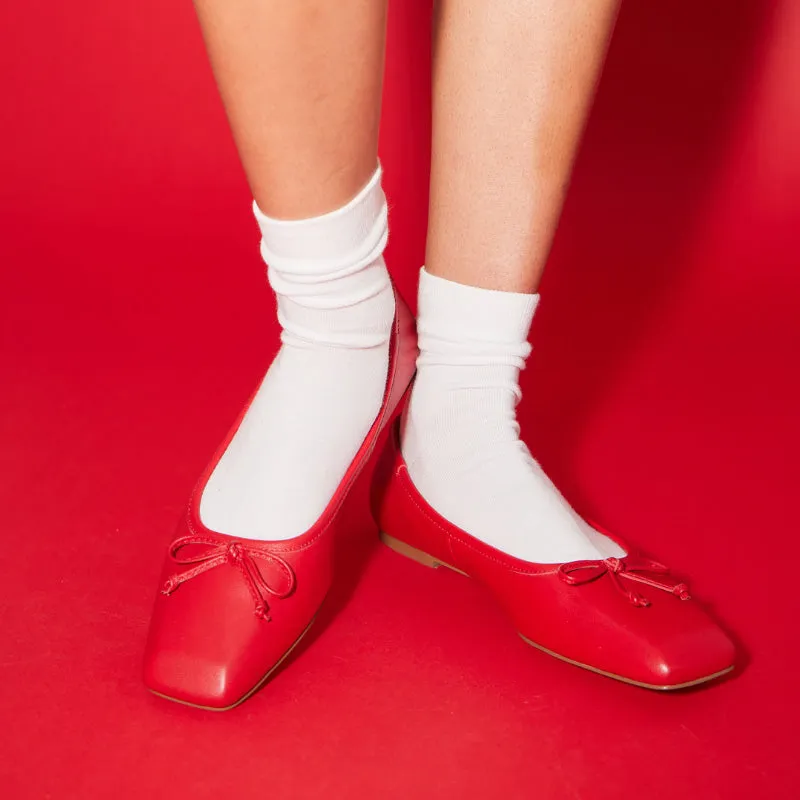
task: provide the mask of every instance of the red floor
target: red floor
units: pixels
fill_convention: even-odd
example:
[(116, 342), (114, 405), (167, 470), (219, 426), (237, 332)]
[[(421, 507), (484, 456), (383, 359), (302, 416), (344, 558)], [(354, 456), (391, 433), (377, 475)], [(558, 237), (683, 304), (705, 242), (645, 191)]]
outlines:
[[(0, 325), (0, 516), (3, 534), (0, 561), (0, 792), (13, 800), (33, 798), (551, 798), (700, 800), (797, 797), (798, 637), (797, 530), (800, 309), (800, 92), (800, 5), (791, 1), (629, 3), (623, 12), (544, 290), (523, 412), (524, 433), (549, 471), (576, 503), (685, 573), (743, 643), (740, 673), (715, 688), (666, 696), (639, 690), (564, 665), (526, 647), (480, 589), (459, 576), (422, 569), (377, 546), (361, 483), (352, 500), (339, 584), (313, 639), (267, 687), (235, 712), (213, 716), (150, 697), (139, 681), (140, 657), (162, 554), (192, 483), (278, 344), (246, 189), (210, 78), (190, 4), (37, 3), (5, 6), (0, 24)], [(383, 150), (394, 211), (391, 264), (408, 295), (423, 254), (426, 138), (426, 2), (393, 4)]]

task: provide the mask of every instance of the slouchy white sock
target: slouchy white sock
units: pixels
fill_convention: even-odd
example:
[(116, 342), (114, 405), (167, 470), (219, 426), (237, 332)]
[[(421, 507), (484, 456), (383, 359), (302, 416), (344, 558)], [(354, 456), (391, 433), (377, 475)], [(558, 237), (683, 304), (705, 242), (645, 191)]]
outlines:
[(420, 354), (403, 435), (402, 448), (411, 479), (426, 501), (446, 519), (482, 541), (514, 557), (534, 562), (551, 563), (625, 555), (614, 543), (592, 529), (575, 512), (544, 473), (520, 438), (515, 409), (521, 397), (518, 378), (530, 350), (527, 337), (539, 296), (487, 290), (456, 283), (431, 275), (423, 269), (420, 276), (418, 326)]
[(338, 486), (379, 411), (387, 378), (389, 343), (394, 313), (394, 296), (382, 254), (388, 237), (387, 209), (379, 168), (365, 188), (344, 207), (319, 217), (296, 221), (281, 221), (267, 217), (253, 204), (262, 236), (261, 253), (268, 266), (269, 281), (276, 295), (282, 345), (237, 433), (215, 469), (202, 496), (199, 511), (204, 525), (219, 532), (253, 539), (282, 540), (302, 534), (316, 521)]

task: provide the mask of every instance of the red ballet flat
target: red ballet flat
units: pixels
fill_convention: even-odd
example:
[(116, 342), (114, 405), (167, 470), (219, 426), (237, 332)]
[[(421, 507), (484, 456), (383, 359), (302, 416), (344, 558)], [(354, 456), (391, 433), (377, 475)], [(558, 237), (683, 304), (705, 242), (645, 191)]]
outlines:
[(373, 484), (372, 506), (384, 542), (397, 552), (429, 567), (443, 566), (480, 581), (494, 594), (526, 642), (557, 658), (609, 677), (649, 689), (675, 690), (717, 679), (734, 669), (735, 651), (732, 642), (697, 601), (691, 598), (687, 585), (673, 578), (666, 567), (631, 551), (630, 547), (603, 530), (629, 554), (624, 557), (556, 564), (538, 564), (514, 558), (484, 543), (447, 521), (426, 503), (413, 484), (399, 448), (399, 430), (396, 426), (380, 459)]
[(414, 317), (395, 291), (396, 308), (386, 388), (381, 409), (332, 499), (316, 523), (304, 534), (286, 541), (260, 541), (234, 537), (207, 529), (200, 521), (199, 504), (205, 485), (240, 424), (249, 402), (197, 485), (175, 538), (168, 550), (150, 626), (144, 661), (144, 683), (154, 694), (182, 703), (212, 710), (227, 710), (241, 703), (263, 685), (308, 631), (332, 583), (333, 523), (349, 489), (371, 455), (379, 435), (403, 397), (413, 377), (417, 353)]

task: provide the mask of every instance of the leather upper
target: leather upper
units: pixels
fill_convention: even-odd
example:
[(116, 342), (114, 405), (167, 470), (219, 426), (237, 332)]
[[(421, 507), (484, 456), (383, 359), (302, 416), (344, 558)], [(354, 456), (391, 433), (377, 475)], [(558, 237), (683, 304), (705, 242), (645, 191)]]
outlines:
[(386, 387), (382, 408), (332, 499), (315, 524), (302, 535), (286, 541), (261, 541), (234, 537), (207, 529), (199, 518), (199, 500), (211, 473), (233, 437), (246, 412), (246, 406), (199, 481), (165, 559), (145, 652), (144, 681), (151, 690), (182, 702), (219, 710), (236, 704), (258, 687), (309, 627), (333, 580), (333, 549), (336, 515), (357, 475), (369, 459), (378, 438), (413, 378), (417, 351), (413, 316), (396, 291), (396, 309)]
[[(665, 568), (641, 556), (614, 537), (629, 555), (625, 558), (562, 565), (530, 563), (504, 554), (448, 522), (426, 503), (413, 484), (399, 448), (399, 429), (395, 428), (381, 457), (373, 486), (373, 511), (382, 531), (481, 582), (493, 593), (526, 639), (563, 657), (618, 677), (656, 687), (674, 687), (725, 671), (733, 665), (735, 654), (732, 642), (696, 599), (691, 598), (688, 586), (669, 576)], [(583, 571), (591, 574), (573, 577)]]

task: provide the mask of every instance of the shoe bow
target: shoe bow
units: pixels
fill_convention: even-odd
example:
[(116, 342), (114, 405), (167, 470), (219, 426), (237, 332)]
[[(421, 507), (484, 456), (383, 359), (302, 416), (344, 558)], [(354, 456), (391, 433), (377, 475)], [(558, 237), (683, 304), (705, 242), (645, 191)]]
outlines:
[[(167, 579), (162, 590), (163, 595), (170, 595), (182, 584), (212, 569), (227, 564), (239, 569), (244, 578), (255, 604), (254, 614), (260, 618), (270, 622), (269, 607), (267, 601), (268, 595), (281, 600), (287, 597), (294, 591), (296, 583), (295, 573), (290, 565), (281, 557), (241, 541), (221, 542), (208, 538), (197, 536), (184, 536), (175, 540), (170, 547), (169, 555), (179, 565), (196, 565), (182, 573), (176, 573)], [(258, 560), (264, 561), (278, 568), (286, 577), (286, 586), (282, 589), (277, 589), (270, 585), (264, 577), (258, 565)], [(206, 546), (205, 548), (190, 556), (182, 555), (181, 551), (192, 545)]]
[(560, 565), (558, 571), (560, 578), (569, 585), (578, 586), (592, 582), (608, 574), (614, 585), (635, 607), (648, 607), (652, 602), (631, 588), (626, 586), (625, 582), (639, 583), (668, 592), (684, 600), (690, 599), (689, 588), (685, 583), (674, 583), (667, 578), (659, 579), (656, 575), (669, 575), (669, 569), (665, 566), (648, 559), (627, 557), (621, 558), (609, 558), (602, 560), (590, 560), (569, 562)]

